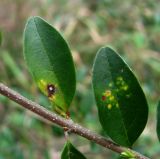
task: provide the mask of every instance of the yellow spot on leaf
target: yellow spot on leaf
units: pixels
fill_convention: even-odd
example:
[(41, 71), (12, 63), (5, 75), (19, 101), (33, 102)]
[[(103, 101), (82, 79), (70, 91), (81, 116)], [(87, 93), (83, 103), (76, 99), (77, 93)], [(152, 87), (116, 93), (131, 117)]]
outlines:
[(42, 85), (44, 87), (48, 84), (42, 79), (39, 81), (39, 85)]
[(42, 92), (46, 95), (47, 95), (46, 86), (47, 86), (47, 82), (44, 80), (42, 79), (38, 81), (38, 86)]
[(111, 96), (111, 91), (110, 90), (106, 90), (104, 93), (104, 94), (106, 97)]
[[(119, 88), (117, 88), (121, 91), (127, 91), (129, 87), (125, 81), (124, 81), (123, 77), (119, 76), (118, 78), (117, 76), (116, 83)], [(117, 90), (116, 92), (118, 92)]]
[(56, 98), (55, 94), (54, 96), (53, 94), (50, 98), (49, 96), (49, 100), (54, 101)]
[(107, 106), (109, 110), (113, 107), (111, 106), (113, 105), (109, 104)]
[(112, 101), (116, 98), (112, 95), (112, 96), (109, 97), (109, 100)]

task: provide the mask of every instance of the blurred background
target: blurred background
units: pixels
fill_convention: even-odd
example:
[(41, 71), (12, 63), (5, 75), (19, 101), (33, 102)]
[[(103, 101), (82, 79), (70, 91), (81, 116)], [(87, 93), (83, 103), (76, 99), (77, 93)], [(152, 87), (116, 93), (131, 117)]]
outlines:
[[(87, 0), (26, 0), (0, 0), (0, 29), (3, 35), (3, 41), (0, 50), (0, 81), (6, 84), (26, 97), (35, 101), (47, 107), (50, 105), (46, 98), (40, 93), (27, 69), (23, 56), (23, 32), (26, 21), (29, 16), (38, 15), (45, 19), (56, 28), (60, 31), (70, 46), (76, 67), (77, 79), (77, 88), (75, 97), (70, 110), (73, 120), (90, 129), (100, 134), (105, 135), (99, 123), (97, 115), (97, 110), (93, 96), (91, 81), (91, 70), (94, 58), (99, 48), (105, 45), (109, 45), (116, 49), (127, 62), (130, 66), (137, 76), (142, 86), (147, 98), (149, 106), (149, 119), (146, 127), (143, 133), (132, 148), (149, 156), (153, 159), (160, 159), (160, 146), (156, 134), (156, 108), (160, 92), (160, 1), (156, 0)], [(0, 159), (59, 159), (62, 148), (65, 142), (62, 129), (49, 123), (2, 96), (0, 96)], [(104, 159), (108, 158), (119, 159), (117, 154), (88, 141), (87, 140), (72, 134), (69, 138), (77, 148), (84, 153), (87, 158), (100, 159)]]

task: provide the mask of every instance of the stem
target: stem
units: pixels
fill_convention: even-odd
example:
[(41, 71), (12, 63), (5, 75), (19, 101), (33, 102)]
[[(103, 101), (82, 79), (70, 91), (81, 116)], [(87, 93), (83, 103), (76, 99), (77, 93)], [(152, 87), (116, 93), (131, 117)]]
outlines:
[(69, 136), (68, 131), (63, 130), (65, 131), (64, 132), (65, 140), (68, 141), (69, 140)]
[(62, 117), (50, 111), (49, 111), (42, 106), (22, 96), (18, 93), (4, 85), (5, 84), (0, 83), (0, 94), (1, 94), (7, 97), (13, 101), (19, 104), (23, 107), (46, 119), (58, 125), (63, 128), (65, 127), (72, 132), (81, 136), (102, 146), (115, 152), (120, 153), (127, 151), (129, 151), (136, 156), (137, 159), (149, 159), (149, 158), (135, 151), (125, 147), (120, 146), (113, 142), (87, 129), (69, 119), (62, 118)]

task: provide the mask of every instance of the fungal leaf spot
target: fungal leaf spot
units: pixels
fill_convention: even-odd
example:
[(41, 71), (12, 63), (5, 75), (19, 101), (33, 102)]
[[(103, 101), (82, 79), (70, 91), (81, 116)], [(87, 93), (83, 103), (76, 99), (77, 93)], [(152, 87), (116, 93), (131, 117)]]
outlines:
[(103, 103), (109, 110), (113, 108), (119, 108), (119, 104), (117, 98), (117, 96), (121, 96), (125, 95), (126, 98), (130, 98), (131, 94), (128, 92), (129, 88), (128, 84), (126, 82), (122, 76), (118, 76), (115, 81), (115, 83), (112, 82), (112, 81), (107, 84), (107, 88), (102, 94), (101, 99), (103, 102)]
[(104, 93), (105, 96), (107, 97), (111, 95), (111, 91), (110, 90), (106, 90)]
[(112, 107), (120, 108), (119, 107), (119, 106), (116, 95), (113, 89), (112, 91), (108, 89), (107, 90), (106, 89), (102, 95), (102, 100), (104, 104), (105, 106), (106, 104), (106, 106), (109, 110), (113, 108)]
[(55, 85), (51, 84), (49, 84), (47, 85), (48, 97), (52, 97), (50, 96), (55, 95), (56, 91), (56, 89)]
[(115, 99), (113, 95), (109, 97), (109, 100), (112, 101)]
[(102, 95), (102, 101), (105, 101), (106, 100), (106, 96), (104, 95)]
[[(120, 94), (124, 94), (125, 93), (126, 94), (128, 92), (129, 88), (128, 84), (127, 84), (123, 78), (123, 77), (120, 76), (116, 78), (116, 82), (117, 90), (116, 92)], [(127, 97), (127, 96), (126, 95), (126, 97)]]
[(109, 104), (107, 106), (109, 110), (113, 107), (111, 106), (113, 105)]
[(55, 94), (57, 93), (57, 89), (58, 90), (56, 85), (48, 82), (42, 79), (38, 82), (38, 85), (41, 90), (50, 100), (54, 100), (55, 98)]

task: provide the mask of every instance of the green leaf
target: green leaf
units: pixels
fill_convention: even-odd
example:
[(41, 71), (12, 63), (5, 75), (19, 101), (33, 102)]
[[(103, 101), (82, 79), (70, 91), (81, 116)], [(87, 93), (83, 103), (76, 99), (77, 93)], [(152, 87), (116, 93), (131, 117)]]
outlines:
[(58, 112), (62, 114), (66, 113), (70, 105), (74, 95), (75, 91), (75, 71), (72, 57), (68, 46), (66, 42), (60, 34), (60, 33), (45, 21), (39, 17), (31, 17), (28, 21), (25, 28), (24, 35), (24, 53), (25, 59), (32, 74), (38, 86), (43, 93), (49, 98), (53, 105), (53, 108)]
[(80, 152), (68, 141), (67, 141), (64, 147), (61, 155), (61, 159), (86, 159), (86, 157)]
[(125, 159), (136, 159), (135, 153), (134, 155), (131, 151), (127, 150), (129, 151), (125, 151), (120, 154), (120, 158)]
[(156, 130), (157, 128), (157, 135), (160, 142), (160, 100), (157, 107), (157, 125)]
[(95, 59), (93, 70), (93, 85), (96, 101), (98, 107), (99, 117), (101, 124), (106, 133), (116, 142), (121, 145), (127, 146), (131, 146), (139, 136), (142, 132), (146, 124), (148, 116), (148, 108), (144, 93), (143, 92), (136, 78), (132, 72), (129, 67), (117, 53), (108, 47), (105, 47), (100, 49)]

